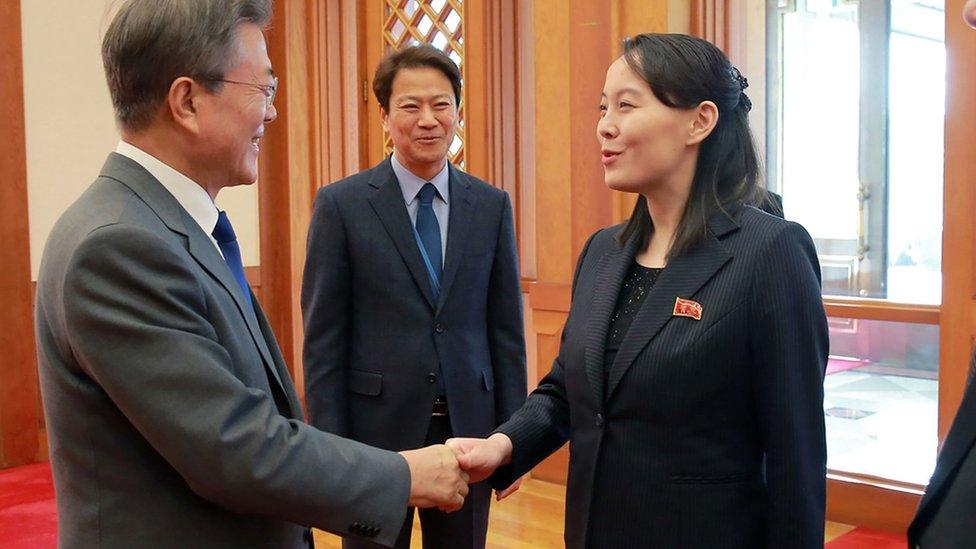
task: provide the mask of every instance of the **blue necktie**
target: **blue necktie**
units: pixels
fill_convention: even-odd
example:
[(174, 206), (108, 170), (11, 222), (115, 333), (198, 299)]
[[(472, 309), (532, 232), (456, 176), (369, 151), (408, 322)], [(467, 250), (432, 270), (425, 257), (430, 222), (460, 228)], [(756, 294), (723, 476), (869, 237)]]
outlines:
[(228, 217), (224, 211), (219, 211), (218, 220), (212, 234), (218, 245), (230, 270), (235, 277), (242, 290), (246, 303), (253, 309), (249, 287), (245, 277), (240, 251), (235, 232)]
[(432, 201), (437, 192), (435, 185), (426, 182), (418, 194), (420, 201), (416, 219), (416, 229), (425, 252), (425, 260), (429, 273), (432, 278), (432, 287), (435, 299), (438, 297), (442, 268), (442, 253), (440, 228), (432, 206)]

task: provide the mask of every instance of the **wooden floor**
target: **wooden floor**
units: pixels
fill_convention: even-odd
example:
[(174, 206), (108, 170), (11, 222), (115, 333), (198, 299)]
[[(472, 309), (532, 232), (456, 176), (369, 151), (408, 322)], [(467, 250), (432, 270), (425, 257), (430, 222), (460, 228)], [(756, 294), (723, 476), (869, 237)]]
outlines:
[[(562, 548), (565, 487), (540, 481), (526, 479), (519, 491), (502, 502), (492, 501), (487, 547), (492, 549), (513, 548)], [(341, 548), (340, 538), (316, 529), (315, 540), (317, 548)], [(853, 526), (828, 522), (825, 528), (827, 542), (854, 529)], [(422, 547), (419, 521), (415, 518), (410, 549)]]

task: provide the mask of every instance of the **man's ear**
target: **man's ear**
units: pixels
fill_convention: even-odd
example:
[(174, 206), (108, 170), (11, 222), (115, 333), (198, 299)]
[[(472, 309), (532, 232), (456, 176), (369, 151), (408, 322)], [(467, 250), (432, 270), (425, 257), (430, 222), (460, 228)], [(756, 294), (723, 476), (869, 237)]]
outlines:
[(198, 111), (202, 97), (203, 88), (193, 79), (186, 77), (180, 77), (173, 81), (167, 94), (165, 103), (175, 123), (195, 134), (199, 129)]
[(388, 120), (389, 114), (386, 108), (379, 104), (379, 107), (383, 129), (388, 132), (389, 128)]
[(700, 143), (706, 139), (714, 129), (717, 124), (719, 116), (718, 108), (714, 102), (710, 101), (703, 101), (694, 110), (694, 114), (687, 142), (688, 145), (695, 145)]

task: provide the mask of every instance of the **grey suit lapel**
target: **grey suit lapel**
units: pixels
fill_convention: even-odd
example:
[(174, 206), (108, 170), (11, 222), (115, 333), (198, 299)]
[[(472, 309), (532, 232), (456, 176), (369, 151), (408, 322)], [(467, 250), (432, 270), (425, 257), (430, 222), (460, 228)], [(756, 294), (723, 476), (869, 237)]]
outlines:
[(229, 292), (243, 317), (253, 340), (258, 348), (266, 366), (283, 391), (283, 384), (276, 370), (263, 335), (260, 330), (253, 309), (247, 306), (240, 286), (210, 239), (168, 191), (148, 172), (137, 163), (122, 155), (111, 153), (102, 171), (102, 176), (117, 180), (131, 189), (154, 211), (169, 229), (185, 237), (188, 243), (188, 251), (201, 266)]
[(449, 164), (450, 208), (446, 256), (437, 310), (442, 308), (447, 298), (463, 257), (463, 250), (467, 241), (466, 237), (474, 214), (477, 197), (465, 175)]
[(368, 200), (407, 266), (419, 289), (432, 309), (436, 308), (430, 281), (414, 236), (411, 221), (404, 202), (403, 194), (391, 166), (389, 157), (373, 171), (368, 183), (376, 190)]
[(261, 332), (253, 307), (249, 306), (244, 299), (243, 292), (229, 268), (225, 260), (220, 255), (212, 242), (194, 222), (189, 229), (188, 242), (188, 250), (195, 260), (216, 279), (232, 296), (240, 312), (245, 319), (249, 331), (267, 367), (283, 391), (283, 383), (275, 367), (264, 336)]
[[(273, 359), (274, 368), (280, 378), (286, 378), (291, 379), (289, 371), (276, 341), (269, 323), (260, 305), (252, 293), (252, 297), (254, 304), (255, 315), (260, 329), (266, 340)], [(290, 410), (290, 417), (304, 421), (304, 417), (301, 404), (293, 383), (285, 384), (284, 391)]]
[[(693, 248), (681, 256), (670, 261), (647, 296), (626, 334), (608, 376), (607, 399), (611, 398), (615, 389), (640, 352), (648, 345), (673, 316), (675, 302), (677, 298), (691, 299), (705, 283), (709, 281), (720, 268), (732, 258), (731, 254), (718, 239), (727, 233), (738, 228), (737, 224), (723, 213), (718, 213), (709, 222), (709, 232), (704, 243)], [(708, 304), (702, 304), (707, 310)]]
[(601, 258), (597, 268), (596, 281), (603, 281), (597, 283), (594, 292), (586, 331), (587, 337), (585, 344), (585, 370), (598, 403), (603, 402), (604, 396), (604, 357), (610, 321), (615, 309), (622, 283), (637, 250), (638, 239), (632, 238), (623, 246), (615, 246)]

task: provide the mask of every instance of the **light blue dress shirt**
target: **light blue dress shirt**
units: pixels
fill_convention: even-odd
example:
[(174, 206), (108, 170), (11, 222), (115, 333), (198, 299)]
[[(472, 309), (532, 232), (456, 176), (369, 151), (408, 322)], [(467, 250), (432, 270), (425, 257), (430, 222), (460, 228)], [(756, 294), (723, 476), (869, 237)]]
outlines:
[(395, 152), (391, 157), (391, 164), (400, 186), (411, 222), (415, 227), (419, 202), (418, 193), (424, 185), (429, 182), (433, 184), (439, 193), (433, 199), (432, 207), (440, 229), (442, 254), (442, 269), (446, 254), (449, 214), (449, 170), (446, 160), (442, 170), (429, 181), (422, 179), (411, 172), (398, 161)]

